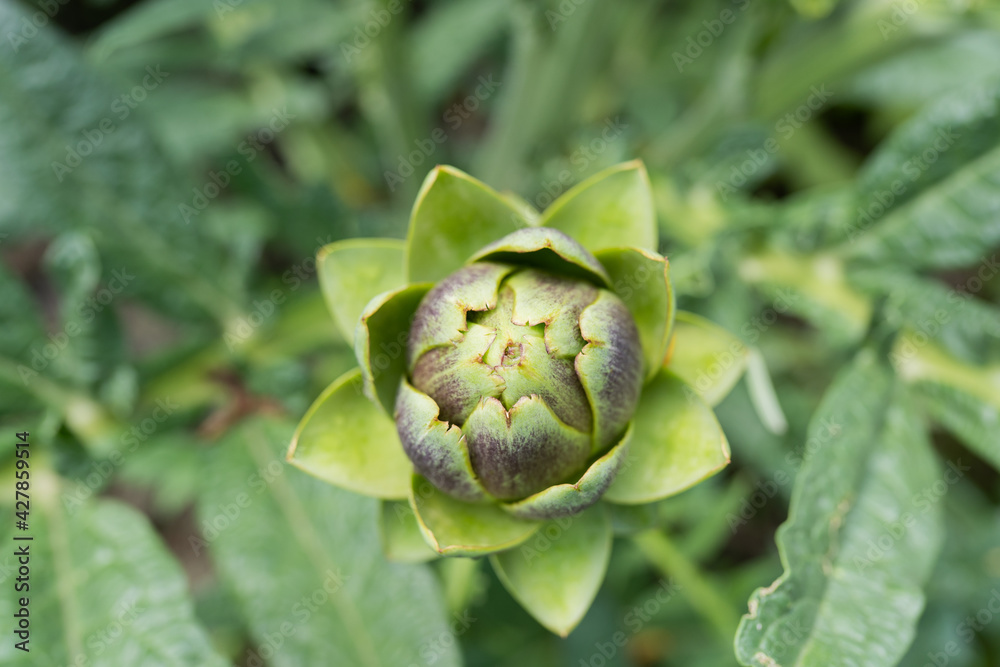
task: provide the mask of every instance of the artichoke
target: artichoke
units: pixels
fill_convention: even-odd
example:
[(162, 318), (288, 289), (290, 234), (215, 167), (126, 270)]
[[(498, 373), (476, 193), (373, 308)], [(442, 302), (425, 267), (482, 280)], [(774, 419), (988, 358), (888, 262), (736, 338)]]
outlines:
[(649, 181), (641, 162), (615, 166), (577, 185), (540, 214), (516, 197), (502, 195), (452, 167), (437, 167), (427, 176), (412, 212), (408, 240), (358, 239), (329, 244), (318, 253), (320, 283), (335, 322), (354, 346), (360, 368), (345, 374), (320, 395), (297, 428), (288, 457), (293, 464), (336, 485), (381, 499), (380, 530), (388, 558), (419, 562), (439, 556), (489, 556), (498, 576), (515, 598), (545, 626), (563, 636), (575, 627), (592, 602), (606, 570), (614, 531), (641, 523), (631, 506), (654, 502), (676, 494), (723, 468), (729, 462), (729, 447), (710, 407), (724, 396), (743, 370), (747, 350), (729, 334), (695, 315), (675, 312), (666, 259), (659, 254)]

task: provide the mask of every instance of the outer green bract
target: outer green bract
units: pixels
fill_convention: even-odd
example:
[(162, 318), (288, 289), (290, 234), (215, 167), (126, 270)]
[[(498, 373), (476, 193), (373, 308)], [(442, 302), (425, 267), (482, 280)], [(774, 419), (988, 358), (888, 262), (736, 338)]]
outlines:
[[(387, 555), (402, 561), (421, 561), (437, 556), (489, 556), (501, 581), (530, 613), (552, 631), (565, 635), (582, 619), (604, 577), (612, 541), (612, 507), (653, 502), (680, 492), (723, 468), (729, 461), (728, 444), (705, 397), (718, 401), (734, 383), (733, 373), (718, 374), (712, 365), (733, 346), (732, 336), (699, 317), (686, 318), (680, 344), (692, 346), (690, 358), (672, 342), (674, 307), (666, 259), (658, 254), (649, 178), (640, 162), (615, 166), (574, 187), (541, 213), (501, 195), (456, 169), (438, 166), (428, 175), (413, 209), (407, 242), (357, 239), (330, 244), (319, 255), (320, 284), (339, 328), (354, 344), (360, 367), (334, 382), (316, 401), (299, 425), (289, 453), (289, 461), (330, 483), (382, 499), (381, 528)], [(539, 531), (555, 548), (534, 549), (528, 541)]]

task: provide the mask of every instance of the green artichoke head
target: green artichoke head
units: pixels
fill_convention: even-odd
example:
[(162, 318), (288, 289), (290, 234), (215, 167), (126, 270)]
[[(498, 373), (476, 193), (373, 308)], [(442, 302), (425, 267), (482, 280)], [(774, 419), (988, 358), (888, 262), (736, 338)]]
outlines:
[(712, 410), (741, 374), (747, 350), (730, 334), (694, 314), (675, 312), (667, 259), (659, 254), (651, 187), (643, 164), (631, 161), (600, 172), (566, 192), (541, 213), (451, 167), (436, 167), (427, 175), (411, 214), (408, 240), (354, 239), (329, 244), (318, 253), (318, 275), (330, 310), (346, 341), (353, 339), (359, 368), (347, 371), (318, 397), (297, 427), (288, 459), (307, 472), (346, 489), (381, 499), (380, 530), (387, 557), (418, 562), (441, 556), (489, 556), (497, 575), (518, 601), (544, 625), (563, 636), (579, 622), (597, 592), (609, 560), (614, 527), (643, 526), (646, 514), (630, 507), (667, 499), (726, 466), (730, 450)]
[[(556, 484), (576, 482), (589, 463), (620, 440), (635, 410), (643, 380), (643, 359), (638, 330), (623, 300), (602, 285), (600, 274), (581, 271), (575, 263), (567, 273), (494, 261), (478, 261), (451, 274), (427, 293), (414, 315), (407, 344), (408, 380), (396, 399), (395, 416), (400, 439), (416, 470), (441, 490), (464, 501), (520, 500)], [(496, 247), (511, 247), (525, 235), (570, 248), (596, 268), (600, 264), (568, 237), (557, 230), (538, 228), (512, 234)], [(422, 407), (429, 398), (439, 408), (438, 419), (447, 422), (460, 438), (430, 439)], [(438, 449), (456, 445), (468, 451), (469, 468), (456, 468), (442, 463), (453, 459)], [(576, 513), (587, 506), (578, 503), (561, 513)], [(613, 470), (601, 480), (605, 486), (613, 480)]]

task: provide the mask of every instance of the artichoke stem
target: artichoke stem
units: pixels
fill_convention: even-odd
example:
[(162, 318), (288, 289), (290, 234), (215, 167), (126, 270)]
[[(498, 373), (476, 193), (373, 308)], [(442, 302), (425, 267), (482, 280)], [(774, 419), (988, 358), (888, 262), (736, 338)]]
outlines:
[(740, 618), (732, 610), (734, 605), (720, 593), (715, 585), (662, 531), (654, 529), (634, 535), (633, 540), (648, 562), (664, 576), (672, 579), (679, 587), (680, 592), (687, 598), (693, 609), (703, 617), (726, 641), (731, 641), (735, 635)]

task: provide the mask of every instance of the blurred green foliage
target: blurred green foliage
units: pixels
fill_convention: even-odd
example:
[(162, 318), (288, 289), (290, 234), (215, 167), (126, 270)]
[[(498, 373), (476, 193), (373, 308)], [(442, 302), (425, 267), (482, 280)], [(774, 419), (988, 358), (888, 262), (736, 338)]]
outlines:
[[(1000, 5), (976, 0), (811, 1), (381, 0), (142, 0), (0, 2), (0, 422), (4, 427), (2, 504), (12, 512), (15, 432), (32, 433), (32, 653), (17, 651), (9, 630), (0, 644), (0, 663), (39, 665), (595, 665), (1000, 665), (1000, 264)], [(670, 541), (622, 539), (594, 608), (567, 641), (548, 635), (479, 568), (449, 560), (430, 566), (384, 564), (372, 525), (376, 505), (317, 483), (282, 463), (288, 430), (322, 388), (353, 364), (353, 354), (330, 322), (316, 284), (314, 253), (327, 242), (357, 236), (404, 237), (409, 207), (431, 166), (449, 162), (539, 208), (589, 174), (632, 157), (644, 160), (653, 180), (661, 235), (682, 307), (721, 323), (756, 351), (748, 377), (718, 409), (735, 457), (727, 472), (639, 516), (617, 516), (621, 535), (656, 525)], [(8, 628), (17, 604), (11, 548), (0, 557), (0, 614)], [(785, 572), (782, 586), (750, 595)], [(7, 546), (15, 519), (0, 522)]]

